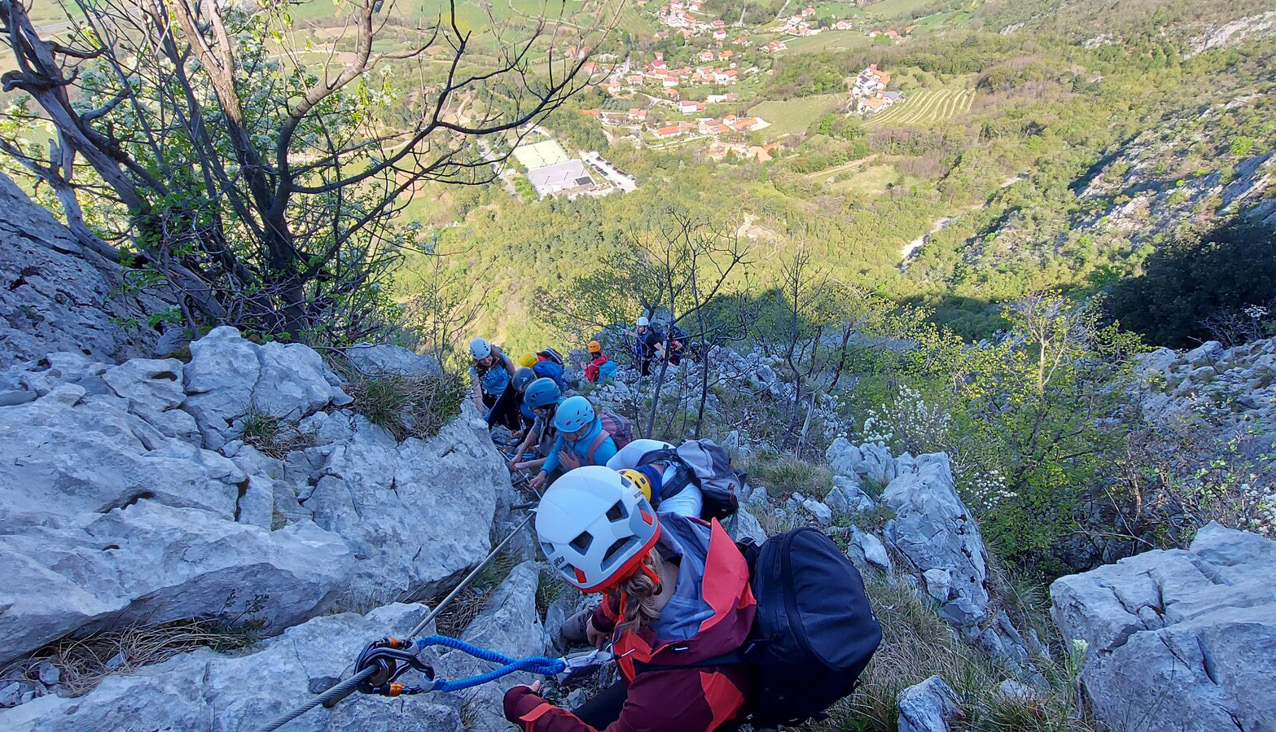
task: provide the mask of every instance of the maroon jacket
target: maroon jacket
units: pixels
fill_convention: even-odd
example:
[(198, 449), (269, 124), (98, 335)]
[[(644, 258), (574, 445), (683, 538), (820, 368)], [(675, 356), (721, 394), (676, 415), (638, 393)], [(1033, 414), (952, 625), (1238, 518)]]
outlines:
[[(704, 569), (694, 617), (704, 616), (689, 641), (663, 641), (650, 628), (625, 633), (613, 643), (622, 674), (630, 682), (624, 707), (618, 720), (607, 728), (607, 732), (710, 732), (739, 717), (748, 689), (746, 668), (740, 665), (701, 667), (692, 665), (734, 651), (746, 642), (757, 607), (748, 583), (748, 566), (735, 544), (716, 520), (710, 525), (698, 520), (663, 516), (661, 529), (674, 535), (683, 549), (683, 562), (703, 563)], [(524, 685), (507, 691), (504, 701), (505, 716), (525, 732), (596, 732), (571, 713), (543, 700)], [(592, 618), (596, 628), (604, 633), (615, 628), (616, 618), (615, 600), (607, 596)], [(667, 668), (635, 674), (634, 662), (649, 663)]]

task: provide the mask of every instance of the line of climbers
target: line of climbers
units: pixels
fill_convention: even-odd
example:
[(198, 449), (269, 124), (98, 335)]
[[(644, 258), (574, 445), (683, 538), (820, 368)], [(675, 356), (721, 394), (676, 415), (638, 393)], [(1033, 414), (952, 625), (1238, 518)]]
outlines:
[[(602, 595), (599, 604), (568, 619), (560, 632), (560, 643), (608, 649), (619, 665), (622, 679), (572, 711), (555, 706), (540, 696), (541, 682), (509, 689), (504, 699), (505, 716), (525, 732), (638, 732), (710, 732), (734, 729), (747, 722), (760, 729), (817, 718), (837, 700), (851, 693), (882, 637), (858, 572), (832, 540), (812, 528), (798, 529), (757, 544), (734, 542), (721, 523), (735, 514), (748, 477), (735, 468), (728, 453), (710, 440), (690, 440), (679, 446), (653, 439), (633, 439), (632, 424), (620, 415), (596, 409), (584, 396), (564, 396), (561, 356), (551, 349), (520, 359), (518, 369), (501, 350), (478, 338), (471, 343), (475, 401), (488, 411), (488, 425), (505, 425), (521, 440), (509, 459), (510, 469), (536, 471), (529, 483), (535, 490), (548, 486), (534, 512), (538, 546), (564, 579), (584, 592)], [(635, 332), (640, 373), (647, 374), (652, 358), (682, 359), (686, 336), (675, 350), (642, 317)], [(586, 376), (602, 379), (615, 370), (597, 342), (590, 343)]]

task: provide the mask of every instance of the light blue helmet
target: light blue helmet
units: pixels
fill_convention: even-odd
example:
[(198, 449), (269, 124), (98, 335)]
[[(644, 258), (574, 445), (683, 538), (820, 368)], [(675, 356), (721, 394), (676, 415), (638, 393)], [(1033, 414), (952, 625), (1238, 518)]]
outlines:
[(525, 393), (529, 385), (536, 380), (536, 376), (532, 369), (524, 367), (517, 370), (510, 381), (517, 392), (521, 393)]
[(524, 395), (524, 400), (527, 405), (536, 409), (547, 408), (561, 399), (561, 391), (556, 383), (551, 378), (539, 378), (532, 382), (528, 387)]
[(554, 416), (553, 425), (558, 431), (566, 433), (576, 432), (593, 423), (596, 417), (595, 410), (586, 398), (582, 396), (574, 396), (563, 401), (559, 406)]

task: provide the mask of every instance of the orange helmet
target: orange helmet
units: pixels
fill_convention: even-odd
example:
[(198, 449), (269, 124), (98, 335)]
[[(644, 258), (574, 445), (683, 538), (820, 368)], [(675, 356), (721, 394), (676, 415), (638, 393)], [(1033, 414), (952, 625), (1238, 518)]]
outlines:
[(588, 352), (592, 354), (601, 353), (601, 345), (598, 341), (594, 340), (589, 342), (587, 348)]

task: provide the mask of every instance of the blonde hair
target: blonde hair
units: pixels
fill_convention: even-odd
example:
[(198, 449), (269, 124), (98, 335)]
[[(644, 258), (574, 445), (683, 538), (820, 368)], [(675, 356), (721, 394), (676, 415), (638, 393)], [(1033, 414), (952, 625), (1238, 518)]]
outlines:
[(660, 591), (660, 584), (652, 579), (652, 575), (658, 577), (663, 560), (658, 551), (653, 548), (644, 559), (643, 564), (650, 569), (651, 575), (645, 572), (640, 569), (618, 583), (616, 590), (623, 616), (615, 628), (617, 636), (630, 631), (634, 631), (659, 619), (661, 613), (655, 606), (654, 596)]

